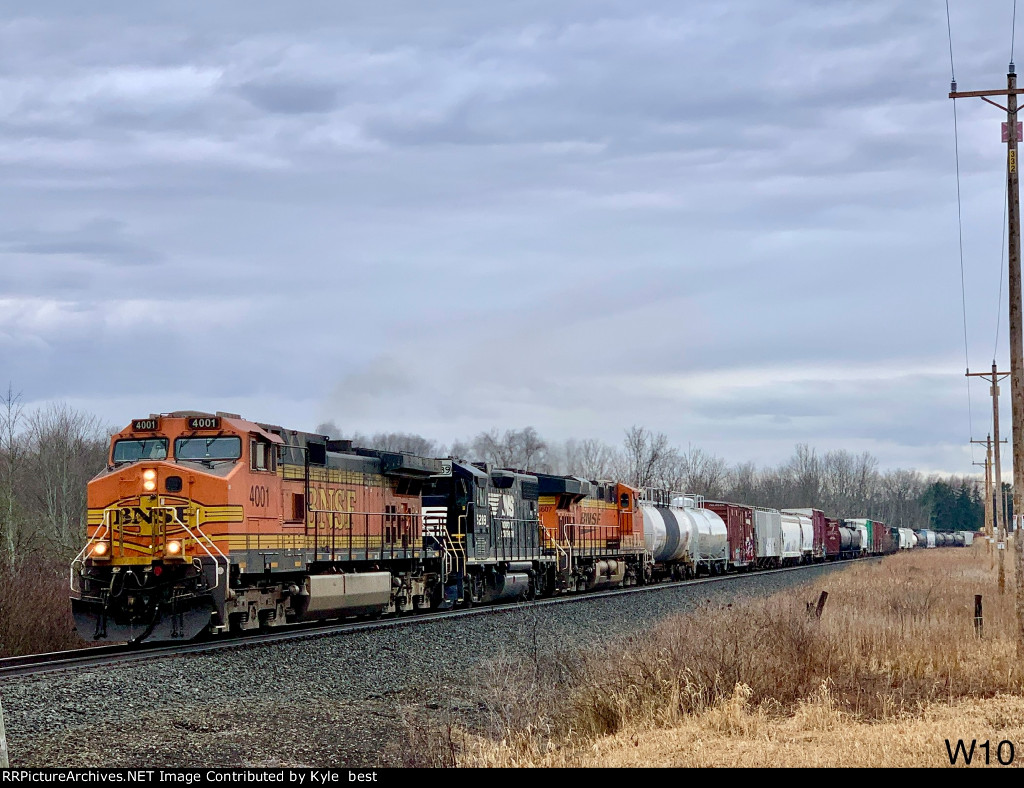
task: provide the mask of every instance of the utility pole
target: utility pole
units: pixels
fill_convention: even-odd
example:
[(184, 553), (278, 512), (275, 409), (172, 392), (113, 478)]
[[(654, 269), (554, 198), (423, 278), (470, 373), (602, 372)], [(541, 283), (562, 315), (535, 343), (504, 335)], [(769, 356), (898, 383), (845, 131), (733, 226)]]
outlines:
[[(1023, 477), (1013, 487), (1013, 509), (1015, 516), (1024, 512), (1024, 338), (1022, 328), (1019, 185), (1018, 160), (1017, 96), (1023, 91), (1017, 88), (1015, 68), (1012, 60), (1008, 67), (1006, 90), (958, 93), (955, 81), (951, 83), (950, 98), (979, 97), (1007, 113), (1005, 140), (1007, 144), (1008, 279), (1012, 423), (1013, 457), (1014, 475)], [(1024, 542), (1015, 531), (1015, 566), (1017, 579), (1015, 604), (1018, 623), (1018, 655), (1024, 655)], [(987, 96), (1007, 96), (1007, 106), (1002, 107)]]
[(990, 569), (991, 564), (993, 521), (993, 514), (992, 460), (991, 434), (985, 441), (972, 440), (971, 443), (984, 443), (987, 449), (985, 461), (981, 463), (974, 462), (973, 465), (983, 466), (985, 470), (985, 503), (984, 526), (988, 551), (990, 558)]
[(993, 428), (994, 440), (995, 484), (998, 496), (995, 508), (997, 535), (998, 567), (998, 578), (999, 592), (1001, 596), (1005, 591), (1005, 575), (1004, 558), (1006, 542), (1006, 514), (1005, 499), (1002, 493), (1002, 485), (1000, 444), (1006, 441), (999, 441), (999, 382), (1011, 373), (997, 372), (997, 365), (993, 363), (991, 373), (966, 373), (968, 377), (977, 376), (989, 381), (991, 385), (990, 392), (993, 399)]
[[(970, 443), (986, 445), (986, 459), (984, 463), (971, 463), (975, 465), (984, 465), (986, 474), (985, 479), (986, 490), (985, 513), (985, 528), (988, 550), (991, 559), (993, 537), (995, 528), (997, 505), (997, 493), (995, 489), (993, 475), (993, 452), (992, 437), (990, 433), (984, 441), (974, 440)], [(1000, 443), (1007, 443), (1004, 438)]]

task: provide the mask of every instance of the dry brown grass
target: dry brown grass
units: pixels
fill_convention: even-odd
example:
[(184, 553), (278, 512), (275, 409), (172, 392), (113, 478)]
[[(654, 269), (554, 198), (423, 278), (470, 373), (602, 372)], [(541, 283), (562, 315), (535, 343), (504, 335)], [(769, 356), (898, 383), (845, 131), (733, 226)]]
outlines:
[(65, 563), (30, 555), (14, 569), (0, 568), (0, 657), (64, 650), (84, 645), (78, 636), (70, 610), (69, 569)]
[[(511, 659), (492, 670), (492, 726), (488, 736), (447, 735), (451, 762), (461, 765), (661, 765), (670, 766), (767, 765), (946, 765), (945, 738), (1011, 739), (1024, 728), (1024, 672), (1016, 660), (1012, 564), (1007, 559), (1008, 593), (1000, 598), (985, 544), (969, 549), (922, 550), (859, 564), (787, 593), (678, 616), (604, 650), (574, 658)], [(973, 627), (974, 594), (985, 596), (985, 638), (977, 639)], [(824, 589), (830, 593), (821, 621), (807, 614), (806, 605)]]

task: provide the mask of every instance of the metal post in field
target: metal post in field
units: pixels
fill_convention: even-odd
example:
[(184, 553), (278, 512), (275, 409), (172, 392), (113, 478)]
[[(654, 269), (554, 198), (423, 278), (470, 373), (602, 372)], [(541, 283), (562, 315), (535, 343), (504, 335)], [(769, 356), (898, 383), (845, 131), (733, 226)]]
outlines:
[(982, 595), (978, 593), (975, 597), (974, 624), (976, 636), (980, 638), (983, 637), (983, 616)]

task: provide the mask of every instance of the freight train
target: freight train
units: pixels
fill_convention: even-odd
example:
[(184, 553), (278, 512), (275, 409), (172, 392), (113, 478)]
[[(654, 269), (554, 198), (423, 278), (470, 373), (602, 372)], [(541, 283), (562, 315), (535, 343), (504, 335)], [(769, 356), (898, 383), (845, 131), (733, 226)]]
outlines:
[(112, 437), (106, 469), (89, 482), (87, 540), (71, 567), (71, 608), (79, 632), (86, 641), (128, 642), (193, 639), (203, 634), (267, 628), (305, 621), (445, 609), (709, 575), (889, 553), (918, 544), (946, 545), (946, 535), (897, 529), (869, 519), (836, 520), (813, 508), (780, 511), (600, 480), (496, 468), (483, 464), (356, 447), (351, 442), (246, 420), (235, 414), (182, 411), (139, 418)]

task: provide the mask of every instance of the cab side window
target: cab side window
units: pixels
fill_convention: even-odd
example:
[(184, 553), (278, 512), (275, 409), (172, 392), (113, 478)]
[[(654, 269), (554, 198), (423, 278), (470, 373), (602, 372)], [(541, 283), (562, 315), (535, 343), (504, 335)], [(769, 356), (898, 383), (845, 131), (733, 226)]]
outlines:
[(275, 454), (270, 444), (255, 438), (250, 441), (250, 466), (253, 471), (276, 471)]

